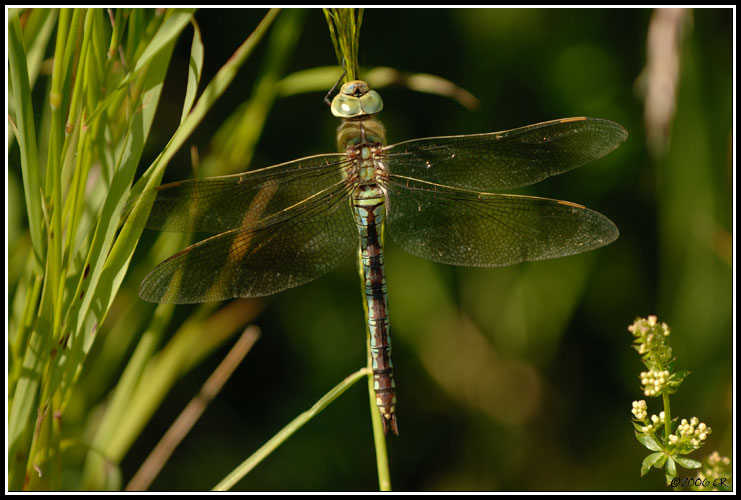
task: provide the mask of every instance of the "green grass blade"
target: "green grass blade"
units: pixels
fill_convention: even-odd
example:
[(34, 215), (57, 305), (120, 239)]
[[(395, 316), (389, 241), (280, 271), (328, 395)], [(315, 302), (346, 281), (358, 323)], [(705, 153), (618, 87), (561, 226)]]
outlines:
[[(25, 50), (18, 18), (15, 14), (10, 20), (8, 39), (8, 50), (10, 78), (13, 89), (12, 95), (15, 105), (18, 142), (21, 156), (21, 166), (29, 228), (34, 257), (32, 274), (35, 282), (41, 276), (45, 254), (45, 242), (43, 234), (43, 220), (41, 202), (42, 189), (39, 182), (39, 163), (34, 119)], [(25, 457), (15, 455), (20, 451), (22, 439), (33, 421), (33, 410), (36, 404), (37, 393), (46, 354), (51, 337), (48, 333), (34, 333), (30, 335), (28, 343), (20, 347), (26, 351), (22, 354), (18, 351), (18, 356), (23, 356), (22, 366), (9, 407), (8, 424), (8, 460), (17, 464), (25, 462)], [(24, 467), (9, 468), (10, 483), (17, 484), (22, 480)], [(25, 330), (31, 330), (32, 326), (24, 322)], [(38, 296), (39, 290), (34, 286), (34, 296)]]
[(368, 375), (368, 368), (364, 367), (346, 378), (327, 393), (308, 410), (298, 416), (275, 435), (213, 488), (213, 491), (227, 491), (253, 469), (299, 429), (317, 415), (350, 387), (359, 380)]
[(101, 113), (105, 111), (116, 98), (119, 92), (125, 90), (127, 85), (137, 77), (144, 67), (145, 67), (157, 57), (160, 52), (166, 49), (169, 51), (172, 50), (172, 45), (186, 25), (190, 22), (193, 13), (196, 9), (175, 9), (171, 15), (167, 16), (163, 23), (159, 28), (150, 44), (149, 43), (141, 56), (137, 61), (133, 71), (129, 73), (97, 108), (89, 117), (90, 121), (94, 120)]
[[(134, 75), (140, 71), (162, 51), (170, 51), (169, 47), (173, 40), (177, 39), (184, 28), (191, 20), (196, 8), (189, 8), (187, 9), (175, 9), (168, 15), (152, 40), (148, 45), (137, 62), (131, 75)], [(126, 83), (125, 79), (122, 84)]]
[[(141, 381), (145, 368), (155, 351), (166, 328), (172, 317), (175, 307), (170, 304), (160, 304), (156, 309), (152, 320), (148, 328), (142, 336), (115, 388), (103, 418), (100, 423), (92, 440), (91, 447), (96, 450), (105, 450), (125, 418), (129, 407), (132, 403), (132, 397)], [(106, 469), (103, 457), (98, 453), (92, 452), (88, 454), (84, 469), (82, 485), (85, 490), (96, 490), (105, 482), (105, 477), (99, 477), (98, 474), (104, 474)]]
[[(204, 324), (200, 320), (181, 330), (185, 332), (175, 336), (166, 349), (147, 365), (146, 374), (142, 380), (146, 380), (147, 384), (141, 384), (129, 401), (124, 418), (119, 421), (112, 436), (100, 436), (100, 442), (105, 442), (105, 457), (116, 463), (121, 459), (174, 382), (186, 369), (216, 345), (211, 341), (227, 338), (219, 335), (209, 335), (209, 342), (196, 342), (204, 329), (210, 331), (225, 331), (228, 337), (234, 331), (215, 325)], [(157, 184), (169, 160), (186, 139), (215, 101), (223, 92), (269, 26), (278, 11), (271, 11), (257, 28), (230, 59), (209, 84), (192, 110), (175, 133), (166, 147), (149, 168), (138, 184), (142, 187), (151, 187)], [(111, 250), (99, 281), (105, 289), (96, 291), (101, 304), (110, 304), (124, 276), (142, 229), (126, 223)], [(201, 307), (200, 319), (213, 305)], [(86, 334), (95, 325), (90, 323), (82, 329)], [(224, 315), (218, 314), (208, 321), (217, 321)], [(96, 479), (95, 474), (87, 473), (89, 478)], [(148, 207), (138, 207), (134, 210), (146, 209)]]
[[(371, 88), (379, 89), (393, 85), (403, 86), (413, 91), (432, 94), (453, 99), (460, 104), (468, 109), (476, 109), (479, 105), (479, 100), (472, 94), (465, 89), (446, 79), (435, 75), (423, 73), (407, 73), (388, 67), (375, 67), (364, 70), (362, 79), (369, 83)], [(322, 66), (299, 71), (288, 75), (278, 82), (278, 94), (282, 97), (304, 93), (321, 91), (331, 87), (337, 80), (337, 66)]]
[(267, 51), (264, 63), (249, 99), (235, 110), (214, 136), (209, 149), (214, 152), (203, 164), (203, 175), (224, 175), (240, 170), (250, 163), (254, 149), (262, 132), (265, 121), (276, 97), (278, 89), (277, 85), (301, 32), (300, 28), (307, 12), (302, 9), (290, 9), (282, 12), (276, 21), (267, 44)]
[(21, 158), (21, 166), (29, 228), (36, 262), (36, 273), (40, 271), (45, 253), (45, 243), (42, 233), (43, 217), (41, 211), (41, 202), (40, 195), (38, 147), (36, 137), (27, 63), (27, 57), (23, 42), (18, 16), (12, 16), (8, 31), (8, 55), (10, 79), (13, 90), (11, 96), (14, 102), (16, 127), (18, 131), (18, 140)]
[[(159, 52), (143, 75), (141, 101), (147, 105), (138, 107), (132, 119), (125, 145), (117, 161), (118, 165), (107, 194), (84, 267), (88, 272), (80, 273), (76, 291), (73, 295), (75, 302), (69, 309), (69, 317), (66, 322), (72, 333), (69, 356), (72, 362), (67, 365), (71, 370), (77, 370), (81, 365), (79, 361), (90, 350), (98, 325), (102, 322), (126, 270), (126, 265), (113, 269), (109, 264), (117, 243), (128, 236), (122, 232), (116, 240), (116, 233), (132, 181), (142, 153), (152, 123), (175, 40), (173, 40), (167, 50)], [(69, 370), (63, 380), (64, 390), (70, 386), (74, 378)], [(131, 241), (132, 247), (137, 242)]]
[(107, 436), (103, 436), (105, 454), (111, 462), (119, 463), (177, 380), (235, 334), (242, 331), (260, 310), (259, 303), (252, 301), (253, 307), (245, 307), (244, 301), (233, 301), (228, 306), (211, 313), (220, 303), (209, 303), (201, 305), (178, 330), (168, 343), (141, 367), (142, 373), (138, 378), (140, 382), (133, 393), (130, 393), (129, 402), (122, 417), (117, 420), (118, 424)]
[[(35, 251), (36, 279), (24, 280), (14, 311), (31, 311), (30, 318), (17, 318), (11, 387), (13, 399), (9, 401), (9, 450), (15, 464), (10, 472), (11, 483), (19, 488), (33, 466), (47, 479), (26, 484), (35, 488), (53, 488), (60, 476), (52, 472), (58, 462), (60, 428), (50, 416), (63, 413), (90, 348), (120, 286), (142, 230), (125, 226), (119, 234), (120, 221), (153, 119), (178, 31), (189, 22), (193, 10), (182, 10), (162, 16), (149, 11), (133, 10), (127, 41), (134, 70), (127, 72), (125, 65), (109, 63), (108, 57), (116, 53), (128, 12), (117, 11), (113, 30), (107, 24), (102, 10), (62, 9), (58, 18), (54, 69), (48, 94), (50, 106), (45, 106), (43, 125), (49, 134), (49, 148), (39, 148), (35, 138), (23, 38), (17, 16), (10, 24), (11, 97), (17, 105), (15, 114), (28, 202), (30, 232), (41, 250)], [(210, 85), (155, 165), (161, 174), (170, 157), (185, 140), (232, 79), (275, 17), (276, 11), (271, 12)], [(193, 43), (194, 72), (189, 79), (189, 94), (184, 105), (187, 114), (194, 102), (203, 62), (203, 44), (197, 31)], [(48, 259), (45, 281), (40, 279), (43, 264), (45, 207), (53, 246)], [(181, 359), (171, 365), (185, 368), (200, 360), (198, 355), (180, 350)], [(45, 190), (41, 185), (38, 151), (45, 151), (48, 162)], [(110, 416), (113, 422), (127, 406), (121, 402), (130, 391), (122, 391)], [(94, 162), (102, 174), (93, 178), (96, 186), (87, 186), (89, 169)], [(60, 341), (61, 348), (51, 349), (52, 331)], [(206, 353), (217, 344), (209, 342), (195, 352)], [(100, 91), (105, 88), (118, 89), (105, 96)], [(41, 417), (34, 427), (34, 408)], [(150, 175), (148, 179), (153, 186), (160, 180)]]
[(191, 18), (191, 23), (194, 30), (190, 55), (188, 79), (185, 98), (180, 122), (183, 122), (191, 110), (196, 97), (198, 86), (200, 82), (202, 72), (204, 57), (204, 48), (199, 27), (195, 20)]
[(344, 81), (350, 81), (358, 78), (359, 71), (358, 56), (360, 25), (362, 21), (362, 9), (356, 14), (355, 9), (324, 9), (324, 13), (328, 24), (332, 41), (339, 64), (345, 68), (346, 73)]
[[(132, 189), (132, 197), (138, 196), (145, 188), (157, 186), (167, 164), (177, 150), (181, 147), (215, 102), (222, 94), (235, 77), (238, 70), (252, 52), (265, 33), (279, 11), (278, 9), (272, 9), (261, 22), (213, 78), (204, 91), (189, 115), (181, 124), (165, 148), (145, 172)], [(126, 225), (122, 231), (126, 231), (132, 225)], [(139, 234), (142, 228), (138, 228)], [(152, 177), (156, 177), (153, 182)]]
[(27, 56), (28, 60), (28, 68), (30, 87), (33, 88), (39, 73), (46, 49), (54, 29), (58, 13), (57, 9), (36, 8), (32, 10), (28, 20), (24, 29), (24, 43), (28, 50)]

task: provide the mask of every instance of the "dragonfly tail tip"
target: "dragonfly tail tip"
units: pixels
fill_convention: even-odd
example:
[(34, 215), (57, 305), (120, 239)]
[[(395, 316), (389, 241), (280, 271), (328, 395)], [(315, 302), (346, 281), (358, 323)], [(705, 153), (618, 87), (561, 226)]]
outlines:
[(382, 414), (382, 418), (381, 418), (383, 426), (383, 431), (385, 436), (388, 436), (389, 425), (394, 435), (399, 436), (397, 421), (395, 414)]

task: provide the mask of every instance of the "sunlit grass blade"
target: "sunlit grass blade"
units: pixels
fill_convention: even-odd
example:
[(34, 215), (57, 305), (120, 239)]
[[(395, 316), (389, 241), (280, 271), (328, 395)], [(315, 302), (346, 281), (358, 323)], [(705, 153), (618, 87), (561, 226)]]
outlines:
[[(40, 287), (46, 244), (43, 233), (41, 203), (42, 190), (39, 181), (39, 162), (25, 51), (19, 22), (17, 16), (13, 15), (10, 20), (8, 37), (9, 75), (13, 90), (12, 94), (15, 104), (18, 145), (20, 150), (26, 207), (33, 251), (33, 263), (29, 282), (36, 282)], [(27, 442), (29, 438), (28, 433), (24, 439), (23, 435), (28, 432), (32, 413), (34, 407), (44, 359), (43, 351), (50, 339), (50, 332), (45, 335), (31, 335), (27, 344), (18, 346), (15, 368), (22, 362), (23, 369), (14, 371), (19, 375), (26, 374), (17, 380), (9, 408), (8, 429), (8, 460), (23, 462), (23, 457), (16, 457), (22, 439)], [(9, 484), (18, 485), (24, 478), (16, 465), (9, 475)], [(40, 288), (33, 286), (34, 293), (28, 297), (26, 305), (30, 306), (30, 299), (38, 300)], [(30, 332), (31, 324), (24, 318), (22, 322), (25, 332)], [(19, 332), (19, 338), (25, 338), (25, 333)], [(8, 381), (12, 387), (14, 381)]]
[(188, 79), (185, 98), (180, 122), (183, 122), (191, 110), (196, 97), (198, 86), (200, 82), (202, 72), (204, 57), (204, 48), (199, 27), (195, 20), (191, 19), (191, 23), (194, 31), (193, 38), (191, 46)]
[(37, 8), (30, 11), (24, 27), (24, 43), (27, 49), (30, 87), (33, 88), (37, 78), (46, 49), (57, 20), (58, 10), (54, 9), (49, 9)]
[[(121, 376), (108, 404), (105, 416), (99, 424), (95, 436), (91, 442), (91, 448), (98, 450), (106, 450), (108, 442), (121, 424), (121, 420), (125, 418), (133, 394), (141, 380), (144, 368), (151, 358), (157, 347), (167, 325), (171, 319), (174, 309), (173, 305), (161, 304), (156, 310), (148, 329), (144, 332), (124, 371)], [(100, 464), (104, 456), (108, 458), (108, 453), (104, 451), (102, 455), (98, 453), (90, 453), (84, 470), (82, 485), (84, 489), (98, 489), (104, 482), (104, 478), (96, 476), (107, 469)]]
[[(124, 420), (120, 420), (115, 433), (99, 437), (100, 448), (106, 450), (106, 456), (117, 463), (132, 443), (177, 377), (232, 334), (233, 328), (220, 328), (215, 325), (187, 328), (171, 342), (172, 346), (159, 355), (160, 361), (155, 365), (147, 364), (146, 384), (141, 386), (137, 394), (131, 395)], [(169, 143), (144, 175), (139, 185), (150, 187), (157, 184), (170, 158), (184, 142), (195, 127), (228, 85), (271, 23), (278, 11), (271, 11), (208, 85)], [(119, 237), (108, 258), (103, 275), (110, 275), (109, 279), (101, 279), (101, 283), (107, 283), (115, 289), (122, 279), (142, 229), (128, 224), (122, 227)], [(204, 329), (211, 331), (224, 331), (225, 335), (211, 335), (204, 341), (195, 341)], [(92, 478), (90, 484), (101, 484), (93, 472), (88, 472), (88, 477)], [(215, 316), (214, 320), (223, 317), (230, 309)], [(201, 306), (204, 312), (214, 306)], [(88, 466), (88, 471), (96, 468), (93, 464)]]
[(230, 489), (291, 436), (304, 425), (317, 415), (356, 382), (370, 373), (367, 367), (361, 369), (347, 377), (316, 402), (311, 408), (298, 416), (275, 435), (213, 488), (213, 491), (226, 491)]
[(138, 76), (140, 72), (164, 50), (171, 50), (171, 46), (184, 28), (189, 23), (195, 9), (175, 9), (163, 22), (152, 41), (146, 45), (146, 49), (137, 60), (133, 70), (119, 83), (117, 88), (112, 91), (105, 100), (100, 103), (96, 110), (91, 113), (89, 120), (93, 120), (97, 117), (99, 113), (104, 112), (115, 98), (118, 92), (125, 90), (126, 86)]
[[(255, 29), (251, 35), (245, 40), (214, 77), (201, 95), (193, 109), (177, 130), (165, 148), (145, 172), (132, 189), (132, 196), (136, 196), (147, 187), (153, 187), (158, 184), (165, 167), (171, 158), (182, 145), (218, 98), (221, 96), (236, 74), (238, 70), (260, 41), (278, 13), (278, 9), (272, 9)], [(157, 177), (154, 181), (150, 182), (151, 177)], [(131, 226), (124, 226), (124, 231)]]
[(38, 154), (27, 63), (27, 56), (24, 48), (23, 39), (18, 18), (14, 15), (10, 20), (8, 31), (8, 50), (9, 74), (15, 111), (15, 122), (18, 133), (18, 141), (21, 157), (21, 165), (28, 218), (29, 230), (36, 259), (36, 273), (40, 270), (45, 251), (45, 246), (42, 234), (42, 223), (39, 175), (39, 163)]
[[(460, 104), (468, 109), (476, 109), (479, 105), (479, 99), (465, 89), (446, 79), (435, 75), (424, 73), (410, 73), (387, 67), (366, 68), (362, 74), (362, 79), (368, 82), (371, 88), (379, 89), (394, 85), (402, 86), (414, 91), (432, 94), (453, 99)], [(338, 71), (337, 66), (322, 66), (299, 71), (289, 74), (277, 83), (279, 95), (283, 97), (304, 93), (321, 91), (331, 87), (337, 81)]]
[[(31, 280), (25, 289), (26, 311), (33, 311), (33, 319), (24, 317), (17, 335), (12, 374), (17, 376), (8, 383), (13, 389), (9, 427), (10, 456), (14, 457), (10, 481), (16, 489), (31, 468), (37, 470), (27, 488), (57, 489), (61, 479), (59, 467), (59, 443), (61, 428), (56, 419), (64, 409), (68, 389), (79, 373), (98, 324), (104, 318), (106, 310), (100, 310), (92, 318), (86, 311), (87, 305), (108, 306), (96, 301), (95, 287), (103, 261), (98, 257), (107, 255), (115, 234), (117, 215), (122, 207), (146, 138), (148, 126), (135, 119), (144, 115), (150, 124), (157, 102), (156, 94), (138, 93), (150, 99), (141, 114), (113, 113), (117, 119), (106, 122), (107, 140), (119, 154), (115, 161), (119, 168), (110, 170), (113, 176), (104, 187), (105, 199), (101, 213), (88, 212), (86, 218), (101, 217), (92, 239), (77, 233), (83, 202), (100, 199), (97, 195), (84, 198), (83, 191), (91, 158), (88, 154), (90, 137), (80, 125), (79, 118), (86, 105), (94, 107), (105, 65), (105, 34), (102, 11), (81, 9), (62, 9), (58, 17), (54, 64), (42, 125), (49, 136), (48, 145), (31, 144), (26, 115), (33, 116), (20, 101), (17, 107), (18, 134), (22, 155), (22, 169), (31, 173), (24, 177), (24, 189), (32, 202), (27, 207), (32, 238), (47, 225), (48, 253), (37, 258), (45, 258), (45, 280)], [(20, 29), (15, 19), (10, 51), (20, 59), (11, 58), (11, 80), (16, 82), (14, 95), (21, 99), (28, 93), (28, 75), (22, 63), (23, 59)], [(159, 93), (170, 56), (160, 50), (161, 60), (143, 71), (143, 82)], [(129, 147), (118, 146), (114, 130), (120, 120), (128, 116), (136, 118), (127, 125), (138, 123), (141, 127), (133, 139), (125, 142)], [(73, 324), (62, 319), (74, 319), (81, 309), (90, 326), (86, 344)], [(40, 187), (38, 157), (45, 152), (47, 160), (44, 188)], [(32, 159), (23, 158), (27, 150), (32, 150)], [(73, 242), (85, 245), (78, 253)], [(97, 122), (85, 124), (96, 131)], [(80, 282), (92, 286), (92, 290), (76, 284)], [(87, 261), (80, 257), (81, 252), (87, 253)], [(71, 271), (73, 279), (65, 279)], [(124, 103), (136, 106), (136, 101)], [(39, 210), (33, 206), (37, 199)]]
[[(71, 340), (69, 355), (72, 362), (67, 366), (69, 370), (62, 381), (66, 389), (72, 382), (79, 362), (89, 350), (99, 324), (104, 318), (119, 284), (112, 280), (106, 258), (114, 248), (114, 244), (120, 241), (121, 235), (116, 240), (116, 233), (120, 217), (153, 120), (170, 56), (169, 51), (162, 51), (144, 73), (142, 83), (142, 101), (147, 103), (134, 114), (124, 147), (117, 161), (117, 167), (110, 185), (85, 263), (85, 272), (79, 273), (79, 281), (73, 296), (75, 303), (68, 309), (69, 315), (66, 319), (67, 326), (70, 330)], [(168, 49), (171, 51), (174, 46), (174, 40)]]
[[(58, 489), (61, 479), (59, 448), (62, 429), (55, 417), (64, 413), (87, 356), (121, 284), (141, 231), (125, 226), (119, 234), (120, 221), (152, 123), (176, 38), (191, 19), (193, 9), (169, 10), (118, 9), (107, 17), (103, 10), (65, 9), (58, 11), (33, 11), (25, 18), (27, 31), (21, 30), (17, 10), (12, 11), (9, 28), (11, 123), (18, 138), (25, 191), (34, 266), (28, 268), (20, 286), (14, 284), (12, 353), (9, 374), (9, 457), (13, 457), (9, 483), (13, 489), (21, 489), (25, 477), (33, 480), (25, 486), (34, 489)], [(183, 108), (184, 124), (156, 163), (160, 176), (167, 162), (233, 78), (277, 14), (274, 9), (231, 58), (193, 108), (205, 51), (195, 26), (189, 89)], [(48, 103), (42, 107), (42, 142), (36, 140), (24, 37), (35, 42), (32, 64), (36, 65), (51, 31), (56, 26), (53, 70), (48, 82)], [(217, 335), (194, 350), (178, 349), (181, 359), (171, 365), (187, 370), (226, 338)], [(129, 409), (130, 390), (121, 390), (108, 416), (110, 429)], [(148, 356), (139, 353), (127, 373), (133, 382)], [(141, 185), (160, 182), (150, 174)], [(47, 158), (46, 166), (40, 165), (40, 156)], [(125, 49), (118, 44), (125, 37)]]
[(289, 9), (282, 12), (276, 21), (268, 41), (266, 57), (249, 98), (234, 111), (214, 135), (209, 148), (212, 153), (204, 159), (201, 174), (206, 176), (227, 174), (244, 169), (250, 163), (254, 149), (262, 132), (266, 119), (278, 92), (277, 83), (280, 79), (297, 42), (306, 13), (304, 9)]

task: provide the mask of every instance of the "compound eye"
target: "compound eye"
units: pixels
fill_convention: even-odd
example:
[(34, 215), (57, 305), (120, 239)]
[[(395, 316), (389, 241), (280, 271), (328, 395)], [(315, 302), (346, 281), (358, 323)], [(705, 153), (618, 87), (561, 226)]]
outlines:
[(348, 118), (356, 116), (361, 113), (361, 105), (357, 97), (347, 95), (343, 93), (339, 93), (333, 100), (331, 106), (331, 111), (334, 116), (342, 118)]
[(380, 112), (383, 108), (383, 104), (382, 100), (380, 96), (375, 90), (370, 90), (359, 98), (360, 106), (364, 114), (372, 115)]

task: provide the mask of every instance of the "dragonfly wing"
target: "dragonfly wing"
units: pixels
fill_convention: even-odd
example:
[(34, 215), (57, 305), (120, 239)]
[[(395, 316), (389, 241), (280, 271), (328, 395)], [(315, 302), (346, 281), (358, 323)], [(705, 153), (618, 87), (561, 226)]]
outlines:
[(272, 294), (310, 281), (326, 273), (355, 251), (358, 243), (358, 237), (347, 198), (351, 188), (346, 183), (341, 182), (293, 207), (261, 221), (257, 226), (232, 230), (192, 245), (158, 265), (142, 282), (139, 292), (140, 297), (151, 302), (176, 303), (193, 303), (221, 300), (237, 297), (256, 297)]
[(544, 122), (502, 132), (418, 139), (399, 143), (385, 148), (387, 165), (391, 173), (439, 184), (477, 191), (493, 191), (520, 187), (536, 183), (548, 177), (562, 173), (605, 155), (619, 146), (627, 137), (627, 131), (620, 125), (609, 120), (581, 117)]
[(342, 170), (347, 163), (345, 155), (337, 153), (312, 156), (261, 169), (233, 175), (181, 181), (163, 185), (146, 191), (142, 194), (139, 201), (153, 204), (149, 215), (145, 212), (129, 222), (150, 229), (185, 232), (202, 232), (214, 234), (234, 229), (253, 226), (259, 221), (294, 205), (316, 193), (322, 191), (338, 182), (342, 175)]
[(519, 195), (478, 193), (428, 183), (422, 181), (391, 176), (388, 187), (390, 211), (388, 229), (392, 239), (410, 253), (429, 260), (454, 265), (485, 267), (505, 266), (525, 261), (543, 260), (580, 253), (606, 245), (618, 237), (618, 229), (609, 219), (580, 205), (557, 200)]

